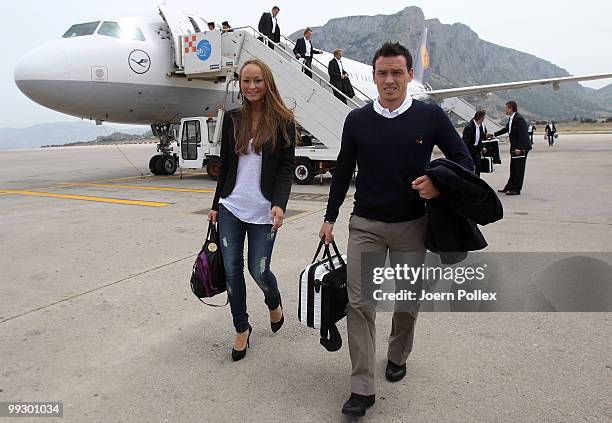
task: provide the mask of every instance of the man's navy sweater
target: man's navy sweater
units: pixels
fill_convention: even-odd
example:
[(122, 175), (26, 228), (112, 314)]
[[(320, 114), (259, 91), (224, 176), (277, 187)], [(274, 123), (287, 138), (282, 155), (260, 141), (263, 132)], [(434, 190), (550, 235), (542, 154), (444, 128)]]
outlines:
[(358, 170), (353, 214), (365, 218), (386, 222), (402, 222), (419, 218), (425, 214), (424, 201), (411, 186), (412, 181), (424, 174), (424, 169), (430, 161), (434, 145), (438, 146), (447, 158), (473, 171), (474, 164), (465, 145), (444, 111), (437, 105), (413, 100), (410, 108), (395, 118), (387, 118), (376, 113), (372, 104), (351, 111), (345, 121), (343, 130), (341, 148), (332, 180), (325, 221), (335, 221), (339, 213), (339, 209), (347, 193), (351, 179), (357, 163)]

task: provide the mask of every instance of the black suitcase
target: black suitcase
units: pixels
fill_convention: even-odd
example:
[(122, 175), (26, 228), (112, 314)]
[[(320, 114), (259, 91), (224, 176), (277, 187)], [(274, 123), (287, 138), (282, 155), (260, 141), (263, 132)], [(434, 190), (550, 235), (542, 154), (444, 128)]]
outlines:
[(494, 166), (493, 159), (490, 157), (482, 157), (480, 160), (480, 173), (491, 173), (495, 171)]
[(499, 140), (497, 139), (482, 141), (482, 145), (485, 150), (486, 148), (486, 153), (483, 153), (483, 156), (492, 158), (494, 164), (501, 164), (501, 158), (499, 150)]

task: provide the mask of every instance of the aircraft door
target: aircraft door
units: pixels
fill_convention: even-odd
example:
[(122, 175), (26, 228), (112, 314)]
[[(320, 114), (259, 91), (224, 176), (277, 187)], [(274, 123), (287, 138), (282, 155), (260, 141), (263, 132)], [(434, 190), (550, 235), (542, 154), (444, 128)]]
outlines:
[(182, 37), (183, 35), (192, 34), (196, 32), (192, 23), (190, 20), (188, 15), (177, 9), (164, 5), (158, 5), (160, 14), (169, 26), (173, 38), (174, 56), (175, 65), (180, 69), (182, 66), (181, 61)]

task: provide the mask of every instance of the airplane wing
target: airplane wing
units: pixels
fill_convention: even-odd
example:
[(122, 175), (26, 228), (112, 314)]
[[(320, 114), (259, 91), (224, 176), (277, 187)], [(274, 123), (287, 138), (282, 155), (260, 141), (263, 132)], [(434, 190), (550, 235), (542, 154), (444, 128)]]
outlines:
[(438, 102), (446, 98), (483, 94), (498, 91), (544, 85), (552, 85), (554, 90), (558, 90), (561, 82), (575, 82), (601, 79), (612, 78), (612, 73), (600, 74), (552, 78), (536, 80), (511, 82), (476, 86), (445, 89), (427, 91), (426, 94), (432, 97)]

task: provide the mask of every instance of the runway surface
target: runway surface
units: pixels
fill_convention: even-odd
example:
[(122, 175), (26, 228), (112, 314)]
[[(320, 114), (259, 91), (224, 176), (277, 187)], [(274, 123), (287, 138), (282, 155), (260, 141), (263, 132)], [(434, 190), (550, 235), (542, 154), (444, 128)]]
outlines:
[[(201, 171), (165, 176), (148, 175), (147, 163), (155, 148), (149, 145), (0, 150), (0, 381), (0, 401), (64, 401), (64, 421), (77, 422), (342, 421), (340, 406), (348, 398), (350, 366), (344, 320), (339, 325), (345, 344), (339, 352), (329, 353), (319, 345), (317, 331), (302, 326), (296, 319), (299, 273), (313, 258), (331, 179), (329, 175), (307, 187), (294, 184), (286, 221), (277, 238), (271, 266), (279, 281), (287, 323), (277, 335), (270, 332), (266, 305), (255, 283), (247, 276), (249, 314), (254, 331), (246, 360), (231, 363), (230, 352), (234, 335), (229, 308), (210, 308), (197, 301), (189, 289), (189, 275), (206, 232), (206, 216), (216, 185)], [(391, 314), (378, 313), (377, 402), (363, 421), (386, 422), (480, 421), (484, 422), (609, 421), (612, 411), (612, 313), (420, 313), (406, 379), (394, 385), (383, 379)], [(491, 252), (612, 252), (612, 135), (562, 135), (552, 149), (539, 139), (529, 157), (522, 196), (502, 196), (504, 220), (482, 228)], [(339, 245), (345, 250), (354, 187), (350, 190), (334, 232)], [(504, 164), (482, 178), (495, 188), (503, 187), (508, 175), (508, 156), (504, 154)]]

